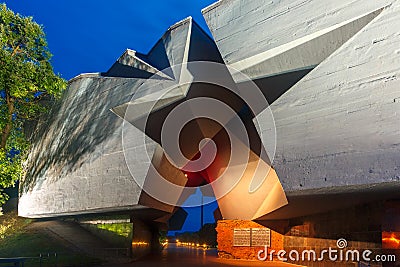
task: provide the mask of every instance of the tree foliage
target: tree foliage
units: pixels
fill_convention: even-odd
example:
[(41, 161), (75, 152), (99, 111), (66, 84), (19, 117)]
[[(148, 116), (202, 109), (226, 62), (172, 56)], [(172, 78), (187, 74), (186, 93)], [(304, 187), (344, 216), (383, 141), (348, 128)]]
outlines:
[[(66, 85), (65, 81), (53, 71), (50, 61), (52, 56), (49, 50), (42, 26), (33, 21), (32, 17), (25, 17), (15, 13), (4, 4), (0, 4), (0, 124), (0, 189), (13, 186), (22, 174), (21, 164), (29, 148), (29, 140), (26, 134), (26, 124), (36, 120), (49, 109), (49, 100), (58, 98)], [(0, 191), (0, 205), (4, 203), (6, 195)]]

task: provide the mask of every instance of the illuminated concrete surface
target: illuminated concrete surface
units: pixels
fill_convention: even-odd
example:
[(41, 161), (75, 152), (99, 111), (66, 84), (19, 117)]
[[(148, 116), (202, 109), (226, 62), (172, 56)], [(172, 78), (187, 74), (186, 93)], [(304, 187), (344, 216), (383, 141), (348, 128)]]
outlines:
[[(141, 214), (150, 212), (155, 215), (149, 217), (160, 218), (173, 211), (173, 206), (157, 202), (147, 196), (133, 179), (125, 162), (122, 143), (123, 120), (110, 110), (129, 101), (143, 82), (151, 80), (158, 84), (161, 80), (168, 81), (173, 73), (154, 75), (159, 70), (174, 64), (180, 64), (188, 52), (185, 45), (192, 27), (196, 27), (189, 18), (171, 27), (147, 55), (142, 55), (128, 49), (106, 73), (83, 74), (71, 80), (61, 102), (54, 107), (48, 120), (39, 125), (34, 146), (27, 162), (27, 173), (21, 181), (19, 207), (19, 215), (26, 217), (50, 217), (99, 213), (121, 212)], [(138, 155), (141, 160), (137, 168), (142, 170), (142, 175), (138, 178), (143, 183), (153, 158), (147, 159), (145, 155)], [(182, 172), (177, 171), (166, 177), (178, 185), (185, 185), (187, 179)], [(162, 152), (156, 142), (149, 139), (147, 145), (153, 149), (153, 153), (157, 155)], [(144, 145), (132, 138), (131, 148)], [(137, 129), (137, 135), (142, 134)]]
[[(267, 220), (288, 219), (370, 202), (398, 198), (400, 175), (400, 104), (400, 53), (398, 47), (400, 40), (400, 0), (362, 1), (358, 0), (322, 1), (222, 0), (202, 11), (216, 42), (205, 34), (190, 17), (173, 25), (146, 55), (128, 49), (106, 73), (84, 74), (72, 79), (61, 103), (53, 109), (50, 119), (40, 125), (35, 143), (26, 165), (27, 173), (20, 185), (19, 215), (27, 217), (51, 217), (100, 213), (128, 213), (139, 218), (165, 223), (175, 210), (188, 196), (177, 192), (171, 193), (161, 186), (158, 191), (169, 196), (169, 203), (162, 203), (143, 191), (142, 187), (154, 188), (152, 181), (158, 171), (170, 183), (186, 187), (207, 184), (218, 178), (227, 164), (229, 142), (244, 150), (249, 149), (250, 160), (236, 162), (235, 167), (247, 167), (236, 187), (218, 201), (220, 214), (224, 219)], [(222, 128), (230, 123), (219, 125), (198, 118), (183, 131), (182, 152), (192, 161), (208, 147), (198, 145), (205, 138), (212, 139), (220, 150), (217, 155), (218, 160), (201, 172), (184, 171), (168, 162), (169, 155), (160, 142), (162, 125), (169, 112), (182, 103), (200, 96), (221, 100), (241, 116), (251, 143), (245, 144), (241, 138), (228, 139)], [(270, 104), (252, 113), (239, 97), (214, 86), (187, 85), (168, 92), (169, 85), (196, 75), (186, 64), (197, 61), (224, 63), (224, 79), (242, 96), (250, 82), (244, 80), (235, 69), (244, 73), (256, 84)], [(131, 153), (136, 182), (131, 176), (121, 142), (124, 120), (132, 126), (131, 137), (126, 145)], [(269, 148), (274, 146), (273, 126), (261, 117), (271, 110), (275, 120), (277, 143), (275, 154)], [(250, 191), (252, 178), (267, 178), (255, 193)], [(141, 143), (137, 137), (146, 134), (146, 143)], [(149, 152), (149, 157), (139, 152), (144, 146)], [(234, 168), (227, 172), (227, 176), (237, 176)], [(227, 188), (214, 186), (213, 194)], [(143, 116), (150, 110), (149, 120), (144, 121)], [(261, 176), (257, 170), (272, 170)]]
[[(337, 1), (273, 1), (259, 0), (249, 1), (237, 0), (229, 1), (221, 0), (202, 11), (226, 64), (244, 72), (257, 83), (270, 102), (277, 129), (277, 148), (273, 164), (289, 200), (289, 205), (260, 219), (285, 219), (373, 201), (399, 197), (398, 190), (400, 175), (399, 141), (400, 135), (400, 113), (399, 98), (400, 94), (399, 65), (400, 59), (398, 45), (400, 38), (398, 34), (400, 1), (383, 0), (366, 2), (345, 0)], [(290, 74), (298, 77), (300, 81), (286, 84), (279, 80)], [(259, 131), (268, 134), (268, 128), (261, 124)]]
[[(224, 218), (253, 220), (269, 213), (287, 204), (287, 200), (278, 176), (271, 165), (267, 149), (263, 144), (252, 121), (254, 116), (246, 101), (238, 97), (236, 84), (226, 67), (213, 40), (189, 17), (173, 25), (146, 56), (128, 49), (106, 73), (81, 75), (71, 80), (68, 88), (59, 105), (53, 109), (50, 119), (40, 125), (36, 141), (27, 163), (27, 173), (21, 183), (21, 195), (19, 205), (19, 216), (36, 218), (41, 217), (71, 216), (100, 213), (128, 213), (141, 218), (148, 208), (156, 222), (165, 223), (174, 211), (174, 207), (182, 205), (189, 195), (183, 193), (183, 187), (196, 187), (211, 183), (212, 188), (204, 194), (218, 196), (219, 208)], [(172, 120), (179, 121), (182, 114), (191, 114), (190, 121), (179, 133), (172, 133), (166, 143), (162, 143), (162, 133), (171, 111), (185, 103), (190, 103)], [(178, 135), (180, 139), (177, 147), (186, 158), (175, 166), (171, 161), (176, 159), (176, 155), (165, 147)], [(211, 113), (211, 118), (204, 118), (203, 110), (211, 110), (211, 106), (191, 104), (199, 98), (206, 98), (219, 105)], [(200, 171), (190, 166), (200, 154), (202, 158), (212, 158), (212, 162)], [(225, 104), (232, 112), (223, 115), (221, 121), (213, 121), (215, 114), (222, 114), (221, 109)], [(202, 61), (210, 62), (207, 68), (189, 63)], [(207, 84), (194, 82), (207, 76), (211, 77)], [(181, 187), (175, 191), (169, 190), (167, 182)], [(214, 145), (218, 151), (214, 155), (206, 149)], [(227, 131), (227, 127), (234, 129), (242, 127), (242, 131)], [(269, 109), (266, 102), (258, 110)], [(254, 180), (259, 182), (250, 192)], [(166, 197), (166, 202), (154, 195)], [(242, 206), (243, 200), (247, 203), (246, 207)], [(148, 190), (157, 191), (153, 195)], [(271, 113), (269, 117), (273, 124)]]

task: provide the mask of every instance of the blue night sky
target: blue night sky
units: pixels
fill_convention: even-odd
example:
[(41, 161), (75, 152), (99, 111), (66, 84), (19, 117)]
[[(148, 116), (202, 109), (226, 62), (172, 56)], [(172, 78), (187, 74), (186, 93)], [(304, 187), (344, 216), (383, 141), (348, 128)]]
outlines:
[[(201, 227), (201, 207), (195, 206), (196, 207), (183, 208), (188, 212), (188, 216), (185, 222), (181, 231), (176, 232), (194, 231), (198, 231)], [(214, 198), (204, 196), (203, 201), (208, 204), (203, 206), (203, 210), (204, 214), (203, 222), (204, 224), (209, 223), (213, 223), (215, 222), (213, 213), (218, 207), (217, 203)], [(201, 195), (201, 190), (197, 189), (196, 193), (192, 195), (186, 200), (185, 205), (187, 206), (193, 203), (200, 203)], [(175, 234), (175, 230), (168, 233), (172, 236)]]
[(171, 25), (191, 15), (197, 23), (208, 32), (208, 28), (201, 14), (201, 9), (217, 1), (215, 0), (196, 0), (192, 1), (184, 0), (153, 0), (145, 1), (123, 0), (110, 1), (100, 0), (6, 0), (5, 2), (9, 8), (25, 16), (33, 16), (35, 21), (44, 26), (45, 31), (50, 49), (53, 55), (52, 63), (56, 73), (60, 73), (64, 79), (70, 79), (81, 73), (107, 71), (120, 55), (128, 48), (144, 53), (147, 53), (156, 42)]
[[(55, 72), (60, 74), (64, 78), (68, 80), (81, 73), (107, 71), (120, 55), (128, 48), (144, 53), (148, 52), (151, 48), (171, 25), (191, 15), (204, 30), (209, 31), (200, 10), (218, 0), (153, 0), (147, 1), (119, 0), (115, 1), (95, 0), (5, 0), (6, 5), (12, 10), (25, 16), (33, 16), (35, 21), (44, 26), (50, 50), (53, 55), (52, 62)], [(200, 227), (200, 207), (186, 209), (189, 214), (182, 231), (197, 231)], [(215, 202), (205, 206), (205, 223), (214, 222), (213, 211), (218, 207)], [(201, 197), (200, 193), (191, 197)]]

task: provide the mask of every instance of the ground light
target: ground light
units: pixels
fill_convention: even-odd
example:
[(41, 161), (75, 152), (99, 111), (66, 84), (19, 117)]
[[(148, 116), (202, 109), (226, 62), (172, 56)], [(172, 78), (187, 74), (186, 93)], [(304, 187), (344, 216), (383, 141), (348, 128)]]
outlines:
[(179, 242), (181, 241), (177, 240), (177, 246), (178, 246), (195, 247), (201, 249), (207, 249), (211, 247), (210, 245), (197, 243), (198, 244), (185, 242)]

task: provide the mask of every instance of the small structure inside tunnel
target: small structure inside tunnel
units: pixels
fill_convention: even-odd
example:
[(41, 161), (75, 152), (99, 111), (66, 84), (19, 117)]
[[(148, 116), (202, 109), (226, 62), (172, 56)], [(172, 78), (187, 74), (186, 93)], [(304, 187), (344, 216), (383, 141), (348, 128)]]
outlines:
[[(35, 143), (26, 165), (26, 174), (20, 185), (19, 216), (33, 218), (72, 217), (78, 219), (101, 215), (126, 215), (134, 225), (132, 240), (136, 255), (144, 255), (156, 247), (159, 229), (179, 230), (187, 214), (181, 208), (189, 196), (199, 187), (205, 195), (215, 196), (219, 207), (216, 212), (219, 256), (230, 258), (257, 259), (259, 250), (267, 246), (267, 252), (283, 250), (320, 250), (336, 246), (337, 239), (346, 238), (349, 248), (377, 251), (397, 249), (400, 220), (388, 215), (396, 212), (400, 186), (399, 128), (400, 102), (398, 36), (400, 3), (396, 0), (362, 1), (277, 1), (254, 0), (247, 2), (221, 0), (202, 11), (214, 38), (209, 37), (190, 17), (172, 25), (146, 55), (129, 49), (104, 73), (82, 74), (72, 79), (61, 101), (38, 126)], [(277, 260), (277, 255), (273, 253), (267, 260)]]

